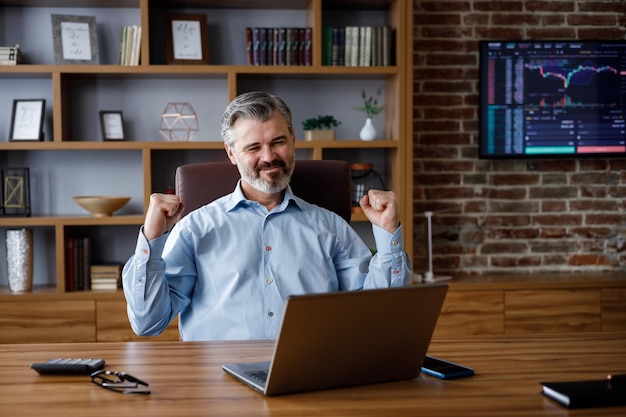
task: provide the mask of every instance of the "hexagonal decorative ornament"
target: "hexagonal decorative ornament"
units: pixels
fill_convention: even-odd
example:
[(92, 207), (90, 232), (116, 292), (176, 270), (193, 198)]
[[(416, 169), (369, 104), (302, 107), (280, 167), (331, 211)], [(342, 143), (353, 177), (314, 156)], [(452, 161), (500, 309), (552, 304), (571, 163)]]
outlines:
[(180, 102), (170, 102), (166, 107), (161, 117), (160, 133), (169, 141), (175, 142), (182, 141), (192, 141), (199, 129), (197, 115), (191, 104)]

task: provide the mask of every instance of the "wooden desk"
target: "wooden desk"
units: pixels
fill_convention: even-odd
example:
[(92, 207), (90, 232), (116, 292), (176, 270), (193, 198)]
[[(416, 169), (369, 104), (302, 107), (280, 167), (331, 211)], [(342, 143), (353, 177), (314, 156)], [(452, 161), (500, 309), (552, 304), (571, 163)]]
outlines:
[[(271, 342), (150, 342), (0, 345), (0, 415), (5, 416), (148, 416), (328, 416), (532, 416), (605, 416), (626, 415), (626, 407), (582, 410), (568, 410), (541, 395), (539, 382), (550, 380), (572, 380), (584, 378), (601, 378), (612, 372), (626, 373), (626, 333), (594, 333), (577, 336), (506, 336), (437, 340), (433, 341), (429, 353), (474, 367), (478, 375), (465, 379), (445, 381), (422, 375), (415, 380), (268, 398), (262, 396), (234, 380), (222, 371), (220, 365), (225, 362), (268, 359), (272, 348)], [(52, 357), (101, 357), (107, 360), (108, 369), (128, 372), (150, 383), (152, 394), (148, 396), (127, 396), (109, 391), (92, 384), (88, 376), (40, 376), (29, 368), (30, 363), (42, 361)]]

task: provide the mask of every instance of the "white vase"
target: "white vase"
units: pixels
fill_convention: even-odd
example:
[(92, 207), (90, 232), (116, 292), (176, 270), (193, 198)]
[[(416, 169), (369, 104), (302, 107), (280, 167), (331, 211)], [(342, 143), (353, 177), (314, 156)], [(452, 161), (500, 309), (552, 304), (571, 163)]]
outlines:
[(10, 291), (18, 293), (31, 291), (33, 278), (33, 233), (31, 229), (10, 229), (6, 231), (6, 242), (8, 278)]
[(377, 138), (377, 131), (374, 125), (373, 124), (372, 119), (368, 117), (365, 123), (360, 132), (360, 138), (365, 141), (369, 141), (374, 140)]

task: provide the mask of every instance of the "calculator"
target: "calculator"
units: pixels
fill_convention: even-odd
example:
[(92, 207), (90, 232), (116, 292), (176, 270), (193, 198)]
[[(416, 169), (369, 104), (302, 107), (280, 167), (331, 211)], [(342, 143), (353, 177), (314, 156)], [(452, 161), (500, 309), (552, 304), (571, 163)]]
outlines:
[(105, 363), (104, 359), (96, 358), (54, 358), (45, 362), (39, 363), (32, 363), (30, 367), (40, 374), (83, 374), (88, 375), (104, 367)]

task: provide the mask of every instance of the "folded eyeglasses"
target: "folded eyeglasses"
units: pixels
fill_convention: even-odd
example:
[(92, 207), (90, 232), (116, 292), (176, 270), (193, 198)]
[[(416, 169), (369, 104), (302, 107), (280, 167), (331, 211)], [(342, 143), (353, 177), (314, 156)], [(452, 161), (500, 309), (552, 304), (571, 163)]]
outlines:
[(91, 374), (91, 382), (102, 387), (119, 393), (128, 394), (151, 394), (150, 390), (145, 389), (149, 384), (125, 372), (117, 372), (105, 370), (99, 370)]

